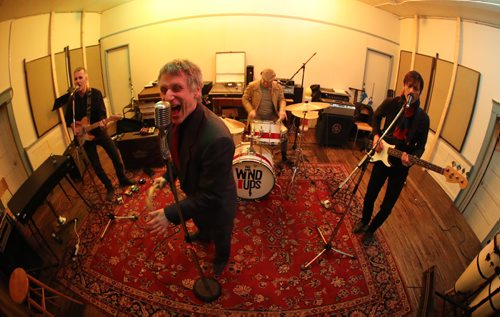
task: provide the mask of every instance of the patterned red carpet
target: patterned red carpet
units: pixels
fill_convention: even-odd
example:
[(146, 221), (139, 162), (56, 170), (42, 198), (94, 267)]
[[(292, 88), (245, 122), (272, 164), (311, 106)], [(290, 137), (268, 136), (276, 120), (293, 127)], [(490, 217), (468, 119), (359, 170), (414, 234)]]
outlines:
[[(218, 280), (222, 288), (222, 295), (212, 303), (204, 303), (196, 298), (192, 288), (199, 276), (181, 227), (172, 227), (163, 235), (152, 236), (145, 228), (145, 199), (149, 185), (142, 185), (139, 192), (124, 196), (124, 205), (103, 205), (89, 215), (80, 228), (81, 243), (79, 255), (73, 260), (69, 252), (57, 278), (91, 304), (115, 316), (167, 316), (179, 314), (229, 316), (316, 316), (320, 315), (349, 316), (401, 316), (410, 312), (410, 306), (394, 261), (382, 235), (377, 233), (375, 243), (368, 247), (363, 246), (360, 237), (351, 234), (352, 225), (359, 216), (360, 197), (356, 197), (348, 209), (349, 193), (347, 186), (332, 197), (332, 192), (347, 175), (347, 171), (340, 165), (307, 164), (298, 174), (290, 189), (291, 171), (287, 169), (277, 177), (277, 184), (267, 197), (258, 201), (240, 201), (234, 228), (230, 263)], [(193, 243), (193, 247), (207, 276), (212, 276), (213, 245)], [(300, 267), (313, 259), (322, 249), (324, 244), (317, 230), (318, 225), (328, 242), (332, 232), (337, 232), (331, 241), (334, 249), (356, 256), (355, 260), (332, 250), (324, 253), (305, 270)], [(156, 193), (154, 206), (159, 207), (172, 200), (170, 190), (166, 188)], [(332, 206), (327, 209), (320, 202), (329, 199)], [(108, 214), (112, 212), (117, 216), (111, 223)], [(117, 217), (137, 215), (137, 220)], [(347, 210), (348, 214), (339, 225), (342, 213)], [(101, 239), (102, 232), (109, 221), (109, 227)], [(188, 222), (189, 231), (196, 229)]]

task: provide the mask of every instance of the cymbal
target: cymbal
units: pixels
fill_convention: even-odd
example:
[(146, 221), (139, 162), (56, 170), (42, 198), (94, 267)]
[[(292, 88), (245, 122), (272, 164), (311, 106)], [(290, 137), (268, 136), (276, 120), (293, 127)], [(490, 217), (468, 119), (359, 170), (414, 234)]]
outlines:
[(292, 104), (285, 107), (286, 111), (315, 111), (327, 108), (331, 105), (329, 103), (317, 102), (305, 102), (303, 103)]
[(234, 129), (245, 128), (245, 123), (238, 121), (234, 119), (228, 118), (221, 118), (229, 129), (232, 130)]
[(297, 117), (303, 119), (305, 113), (305, 119), (309, 119), (310, 120), (319, 118), (319, 113), (316, 111), (292, 111), (292, 114)]

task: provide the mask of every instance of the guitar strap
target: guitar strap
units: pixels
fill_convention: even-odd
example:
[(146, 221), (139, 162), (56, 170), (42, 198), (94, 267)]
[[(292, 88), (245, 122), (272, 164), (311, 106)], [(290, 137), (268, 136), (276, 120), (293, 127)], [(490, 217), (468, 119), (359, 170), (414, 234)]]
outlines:
[(87, 105), (86, 109), (87, 113), (87, 117), (89, 121), (89, 123), (93, 123), (89, 120), (91, 120), (91, 92), (92, 88), (88, 87), (90, 88), (87, 91)]

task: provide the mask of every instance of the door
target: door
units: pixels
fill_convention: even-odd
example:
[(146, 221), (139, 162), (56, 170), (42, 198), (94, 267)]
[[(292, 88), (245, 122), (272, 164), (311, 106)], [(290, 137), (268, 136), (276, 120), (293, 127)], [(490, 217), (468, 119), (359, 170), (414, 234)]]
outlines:
[(106, 68), (108, 91), (109, 94), (110, 110), (112, 114), (121, 114), (124, 107), (130, 104), (132, 98), (131, 91), (131, 76), (129, 54), (129, 47), (127, 45), (107, 50), (106, 51)]
[[(383, 100), (386, 98), (390, 83), (392, 64), (392, 56), (368, 48), (366, 59), (363, 86), (367, 95), (371, 98), (373, 111), (383, 102)], [(363, 103), (368, 103), (366, 99)]]
[(463, 214), (469, 224), (479, 239), (483, 243), (494, 236), (495, 232), (495, 227), (498, 230), (500, 219), (500, 191), (498, 190), (500, 187), (500, 145), (499, 141), (500, 135), (500, 124), (497, 120), (496, 125), (496, 143), (490, 161), (484, 163), (488, 165), (483, 177), (472, 198), (465, 209)]

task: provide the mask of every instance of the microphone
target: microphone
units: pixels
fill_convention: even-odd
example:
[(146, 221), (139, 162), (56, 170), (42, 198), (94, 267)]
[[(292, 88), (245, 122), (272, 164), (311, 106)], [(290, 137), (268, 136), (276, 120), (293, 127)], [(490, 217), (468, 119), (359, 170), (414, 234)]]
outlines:
[[(80, 87), (78, 86), (79, 85), (75, 86), (73, 90), (72, 90), (70, 94), (71, 97), (78, 91)], [(71, 88), (69, 89), (71, 90)]]
[(407, 99), (405, 107), (408, 108), (410, 107), (413, 97), (413, 94), (411, 93), (409, 93), (407, 97)]
[(160, 135), (161, 155), (164, 160), (170, 160), (170, 152), (168, 147), (167, 138), (167, 130), (171, 123), (171, 104), (166, 101), (160, 101), (155, 104), (155, 125), (160, 131)]

